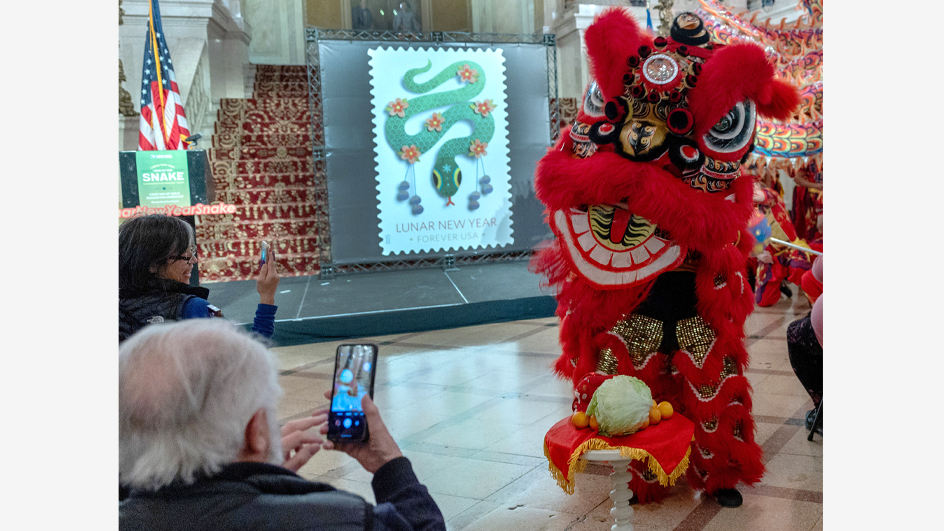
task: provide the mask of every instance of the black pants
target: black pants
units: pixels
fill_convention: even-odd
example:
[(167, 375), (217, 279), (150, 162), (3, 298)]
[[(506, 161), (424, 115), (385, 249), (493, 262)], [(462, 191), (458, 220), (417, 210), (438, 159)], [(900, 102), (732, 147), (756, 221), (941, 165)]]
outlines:
[(823, 374), (823, 350), (816, 337), (812, 327), (810, 314), (790, 324), (787, 330), (788, 353), (791, 365), (797, 377), (812, 399), (815, 408), (822, 398)]

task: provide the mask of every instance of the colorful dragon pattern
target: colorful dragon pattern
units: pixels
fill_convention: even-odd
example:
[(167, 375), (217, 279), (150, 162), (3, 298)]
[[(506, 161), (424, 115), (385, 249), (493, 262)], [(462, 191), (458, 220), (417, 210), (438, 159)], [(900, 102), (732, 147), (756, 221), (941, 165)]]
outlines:
[(715, 42), (730, 44), (747, 41), (757, 43), (764, 47), (768, 58), (776, 67), (780, 77), (802, 87), (800, 109), (787, 121), (759, 120), (753, 159), (764, 158), (760, 165), (769, 173), (776, 174), (776, 170), (782, 169), (793, 176), (810, 162), (810, 158), (821, 166), (823, 147), (823, 83), (823, 23), (822, 0), (802, 0), (801, 5), (807, 12), (789, 27), (783, 19), (779, 24), (771, 24), (769, 20), (762, 24), (755, 23), (758, 13), (737, 15), (716, 0), (698, 0), (703, 8), (696, 11)]

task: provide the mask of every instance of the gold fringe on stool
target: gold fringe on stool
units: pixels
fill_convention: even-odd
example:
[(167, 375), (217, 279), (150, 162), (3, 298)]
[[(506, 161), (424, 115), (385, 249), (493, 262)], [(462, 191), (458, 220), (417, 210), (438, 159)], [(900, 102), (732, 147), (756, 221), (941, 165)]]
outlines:
[(594, 450), (618, 450), (621, 457), (645, 461), (649, 470), (657, 476), (661, 485), (670, 486), (688, 469), (695, 424), (677, 413), (672, 418), (630, 435), (618, 437), (603, 437), (591, 429), (577, 429), (572, 425), (569, 417), (558, 422), (546, 434), (544, 442), (544, 452), (549, 462), (549, 470), (560, 487), (568, 494), (574, 494), (575, 475), (585, 468), (586, 462), (580, 459), (585, 453)]

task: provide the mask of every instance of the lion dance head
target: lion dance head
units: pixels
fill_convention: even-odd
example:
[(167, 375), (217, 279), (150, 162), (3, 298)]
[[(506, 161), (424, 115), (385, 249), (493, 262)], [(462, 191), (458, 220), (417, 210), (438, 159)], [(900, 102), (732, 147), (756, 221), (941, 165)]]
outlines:
[(586, 43), (592, 77), (574, 125), (538, 165), (537, 194), (548, 208), (549, 222), (566, 247), (568, 261), (586, 281), (598, 289), (617, 289), (645, 282), (681, 264), (689, 251), (705, 252), (736, 241), (751, 212), (751, 182), (740, 178), (740, 165), (753, 148), (756, 116), (786, 120), (799, 101), (795, 87), (778, 79), (760, 47), (752, 44), (721, 45), (712, 43), (701, 19), (691, 13), (681, 13), (674, 21), (670, 38), (655, 37), (641, 29), (629, 13), (618, 8), (605, 11), (586, 31)]

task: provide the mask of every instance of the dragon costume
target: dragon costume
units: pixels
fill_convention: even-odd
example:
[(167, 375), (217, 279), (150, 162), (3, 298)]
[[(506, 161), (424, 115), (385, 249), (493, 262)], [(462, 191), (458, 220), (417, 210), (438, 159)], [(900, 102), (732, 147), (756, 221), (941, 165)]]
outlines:
[[(740, 179), (740, 164), (753, 147), (756, 116), (786, 120), (800, 100), (795, 87), (774, 77), (774, 69), (757, 44), (713, 44), (700, 18), (690, 12), (677, 15), (668, 38), (651, 36), (621, 7), (605, 10), (584, 34), (592, 79), (574, 125), (538, 163), (535, 185), (556, 239), (536, 254), (531, 266), (556, 289), (562, 353), (554, 365), (559, 376), (579, 383), (587, 374), (626, 374), (647, 382), (657, 402), (665, 400), (697, 424), (687, 477), (691, 486), (715, 496), (723, 504), (734, 507), (742, 503), (736, 485), (757, 483), (764, 473), (751, 410), (751, 389), (744, 373), (748, 364), (742, 325), (753, 308), (752, 292), (745, 278), (745, 263), (753, 242), (746, 228), (753, 209), (751, 179)], [(666, 491), (643, 465), (636, 468), (630, 486), (643, 503), (661, 498)]]

